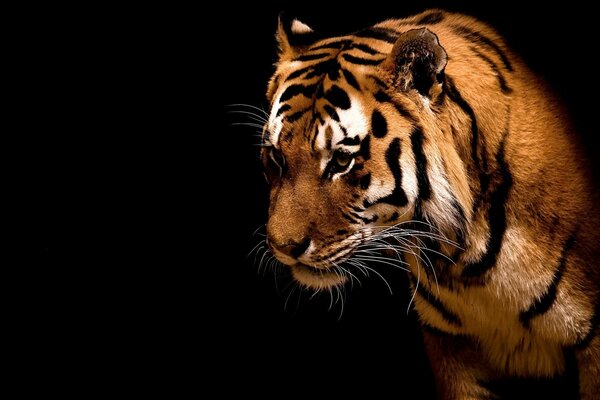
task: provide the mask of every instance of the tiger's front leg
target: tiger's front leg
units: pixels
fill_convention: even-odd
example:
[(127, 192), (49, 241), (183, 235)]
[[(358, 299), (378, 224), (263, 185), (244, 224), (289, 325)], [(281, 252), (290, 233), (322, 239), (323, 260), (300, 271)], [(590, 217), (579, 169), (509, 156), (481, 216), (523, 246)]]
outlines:
[(597, 328), (595, 336), (582, 348), (577, 351), (578, 368), (580, 392), (580, 396), (581, 400), (585, 400), (600, 399), (600, 328)]
[(494, 374), (481, 357), (476, 345), (466, 338), (435, 333), (423, 330), (424, 341), (436, 382), (438, 397), (445, 400), (464, 399), (480, 399), (494, 396), (490, 391), (481, 386), (481, 382), (489, 381), (494, 378)]

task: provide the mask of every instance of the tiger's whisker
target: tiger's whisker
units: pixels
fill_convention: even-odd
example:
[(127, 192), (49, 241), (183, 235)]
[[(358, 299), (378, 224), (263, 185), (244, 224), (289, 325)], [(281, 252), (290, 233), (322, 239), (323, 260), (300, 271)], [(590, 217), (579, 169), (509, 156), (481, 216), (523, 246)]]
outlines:
[(264, 115), (267, 119), (269, 117), (268, 113), (264, 110), (256, 106), (250, 104), (240, 103), (233, 103), (235, 104), (230, 104), (226, 106), (229, 107), (245, 107), (253, 109), (260, 112), (264, 114)]
[(244, 110), (229, 110), (228, 113), (235, 114), (241, 114), (249, 116), (251, 118), (253, 117), (260, 121), (264, 123), (268, 123), (268, 119), (265, 117), (254, 112), (252, 112)]
[(257, 123), (251, 122), (233, 122), (229, 124), (232, 126), (246, 126), (258, 128), (263, 129), (264, 127), (264, 126)]

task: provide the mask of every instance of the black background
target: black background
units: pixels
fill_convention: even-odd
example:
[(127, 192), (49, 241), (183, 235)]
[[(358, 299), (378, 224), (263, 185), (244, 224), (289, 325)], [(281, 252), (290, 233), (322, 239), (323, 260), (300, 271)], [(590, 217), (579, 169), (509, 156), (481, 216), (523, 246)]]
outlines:
[[(46, 278), (60, 281), (59, 289), (44, 288), (46, 302), (35, 303), (36, 317), (60, 331), (75, 321), (86, 321), (80, 335), (100, 340), (81, 340), (85, 349), (93, 344), (89, 359), (108, 359), (110, 367), (125, 374), (159, 376), (145, 388), (161, 384), (174, 390), (187, 386), (201, 393), (203, 384), (216, 382), (223, 395), (239, 389), (246, 394), (309, 395), (367, 392), (370, 397), (433, 398), (434, 390), (414, 312), (407, 312), (410, 295), (403, 273), (385, 267), (380, 271), (391, 284), (393, 295), (375, 275), (347, 293), (343, 314), (338, 303), (329, 310), (329, 296), (290, 295), (285, 275), (275, 279), (272, 272), (259, 274), (250, 251), (261, 237), (252, 233), (266, 222), (267, 188), (262, 175), (254, 129), (231, 124), (248, 120), (229, 112), (232, 104), (243, 103), (266, 108), (264, 93), (276, 59), (274, 34), (279, 11), (287, 11), (319, 31), (341, 35), (389, 18), (407, 16), (432, 7), (468, 13), (494, 25), (536, 73), (544, 75), (570, 109), (597, 169), (600, 148), (592, 143), (596, 132), (597, 65), (590, 59), (597, 50), (596, 15), (585, 5), (574, 1), (557, 6), (526, 6), (524, 2), (382, 2), (368, 1), (359, 6), (312, 3), (265, 5), (228, 3), (184, 8), (156, 6), (79, 10), (76, 20), (65, 15), (73, 10), (51, 10), (60, 18), (48, 23), (44, 10), (36, 10), (34, 22), (46, 21), (33, 39), (37, 62), (44, 62), (48, 69), (33, 68), (32, 80), (42, 91), (34, 101), (45, 104), (36, 124), (49, 126), (54, 134), (36, 133), (30, 151), (37, 167), (30, 182), (34, 194), (25, 201), (33, 215), (26, 223), (32, 227), (35, 259), (41, 266), (40, 287)], [(53, 94), (59, 92), (68, 99), (58, 104)], [(410, 396), (418, 385), (421, 394)]]

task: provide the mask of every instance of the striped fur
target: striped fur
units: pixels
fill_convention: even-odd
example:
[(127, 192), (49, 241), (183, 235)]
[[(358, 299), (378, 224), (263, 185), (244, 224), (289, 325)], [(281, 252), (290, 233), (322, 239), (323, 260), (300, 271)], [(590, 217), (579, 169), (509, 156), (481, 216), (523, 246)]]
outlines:
[[(264, 135), (263, 158), (271, 186), (268, 232), (270, 249), (301, 284), (317, 291), (344, 284), (353, 272), (353, 257), (387, 226), (405, 227), (410, 242), (436, 251), (402, 254), (414, 277), (415, 307), (423, 324), (425, 339), (442, 398), (478, 398), (491, 394), (482, 382), (509, 377), (550, 377), (565, 371), (565, 353), (576, 352), (582, 399), (598, 398), (600, 390), (600, 337), (598, 333), (598, 307), (600, 291), (598, 212), (586, 167), (564, 111), (540, 78), (533, 74), (490, 27), (470, 17), (434, 9), (403, 20), (389, 20), (347, 36), (322, 39), (304, 23), (281, 20), (278, 33), (280, 58), (267, 92), (272, 111)], [(435, 274), (418, 257), (429, 253)], [(439, 234), (457, 244), (435, 239)], [(419, 232), (431, 236), (419, 242)]]

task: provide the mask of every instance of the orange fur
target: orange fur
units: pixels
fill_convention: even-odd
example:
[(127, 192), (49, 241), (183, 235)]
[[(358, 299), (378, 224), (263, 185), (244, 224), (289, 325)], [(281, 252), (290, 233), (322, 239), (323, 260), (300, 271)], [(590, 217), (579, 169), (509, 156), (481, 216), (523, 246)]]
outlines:
[[(396, 240), (385, 229), (394, 225), (406, 251), (403, 256), (414, 276), (415, 306), (424, 325), (448, 336), (425, 335), (441, 395), (445, 398), (477, 398), (486, 392), (479, 380), (516, 376), (553, 376), (565, 370), (565, 351), (574, 351), (578, 359), (582, 399), (596, 398), (600, 391), (600, 341), (595, 321), (600, 294), (598, 203), (574, 130), (559, 102), (541, 79), (531, 72), (493, 29), (471, 17), (434, 10), (401, 20), (388, 20), (357, 34), (292, 45), (292, 32), (280, 21), (278, 36), (281, 57), (267, 91), (273, 110), (266, 128), (264, 157), (272, 182), (268, 228), (270, 246), (277, 259), (289, 266), (300, 284), (316, 290), (330, 290), (360, 272), (361, 252), (374, 239)], [(425, 234), (443, 236), (436, 249), (454, 262), (437, 257), (429, 267), (420, 257), (427, 252), (418, 236), (409, 234), (426, 226)], [(351, 154), (351, 169), (343, 170), (343, 163), (345, 154)], [(313, 35), (303, 24), (296, 24), (300, 35)], [(313, 66), (323, 67), (322, 73), (310, 75)], [(435, 267), (436, 277), (425, 272)], [(416, 218), (421, 225), (408, 223)]]

